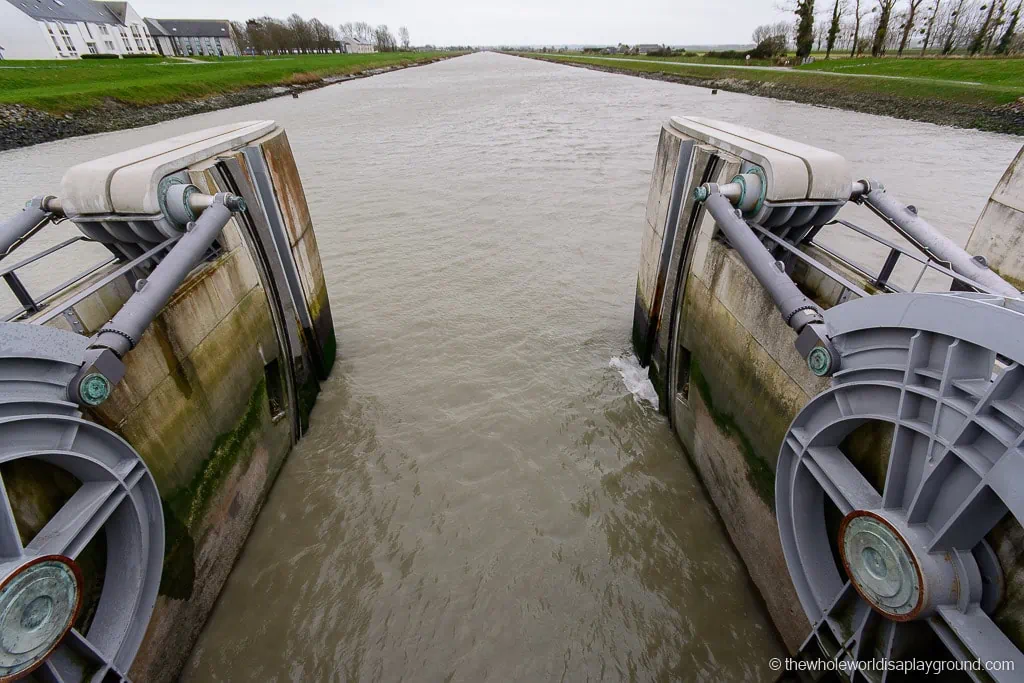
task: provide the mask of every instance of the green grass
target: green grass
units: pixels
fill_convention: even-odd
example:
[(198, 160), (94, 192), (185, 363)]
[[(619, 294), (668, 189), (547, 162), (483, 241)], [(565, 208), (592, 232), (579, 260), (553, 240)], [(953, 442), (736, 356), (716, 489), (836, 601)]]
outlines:
[(254, 86), (309, 83), (324, 77), (351, 74), (365, 70), (415, 61), (450, 53), (424, 53), (407, 52), (348, 55), (284, 55), (277, 57), (210, 58), (199, 64), (167, 59), (145, 60), (4, 61), (0, 66), (0, 104), (19, 104), (58, 114), (84, 110), (94, 107), (109, 99), (132, 105), (150, 105), (197, 99)]
[[(697, 79), (730, 79), (785, 84), (828, 92), (877, 94), (908, 100), (938, 100), (976, 105), (998, 106), (1012, 102), (1024, 96), (1024, 80), (1021, 76), (1024, 60), (1010, 59), (1003, 60), (991, 59), (970, 60), (966, 65), (948, 64), (969, 61), (958, 59), (882, 59), (877, 66), (852, 67), (854, 62), (867, 64), (873, 60), (830, 60), (826, 63), (819, 62), (795, 69), (751, 70), (691, 66), (662, 59), (659, 63), (618, 61), (571, 55), (530, 54), (553, 61), (588, 64), (640, 72), (661, 72)], [(905, 80), (867, 77), (843, 78), (820, 72), (835, 70), (845, 63), (853, 68), (869, 69), (867, 75), (908, 76), (919, 80)], [(961, 80), (976, 81), (982, 85), (967, 85), (955, 82)], [(877, 73), (870, 71), (871, 67), (879, 69)], [(914, 64), (927, 61), (933, 64)], [(895, 62), (892, 66), (881, 62)]]
[(709, 57), (703, 54), (694, 56), (680, 56), (666, 57), (643, 55), (627, 55), (618, 54), (605, 56), (618, 59), (641, 60), (652, 60), (668, 62), (725, 65), (773, 66), (774, 66), (773, 60), (755, 59), (747, 60), (725, 59), (713, 57)]
[(979, 59), (957, 58), (950, 59), (934, 58), (834, 58), (827, 60), (820, 59), (811, 64), (798, 68), (802, 71), (820, 71), (905, 77), (953, 81), (975, 82), (995, 86), (1024, 89), (1024, 58), (989, 58)]

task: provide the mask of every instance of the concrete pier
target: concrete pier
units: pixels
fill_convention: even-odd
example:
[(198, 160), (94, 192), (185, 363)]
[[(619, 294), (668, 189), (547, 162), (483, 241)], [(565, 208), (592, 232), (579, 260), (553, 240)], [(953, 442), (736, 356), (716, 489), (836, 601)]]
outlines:
[[(105, 403), (84, 413), (126, 440), (145, 461), (159, 489), (164, 514), (165, 554), (158, 598), (148, 630), (129, 674), (135, 681), (175, 681), (212, 608), (284, 460), (305, 429), (319, 390), (319, 380), (330, 372), (336, 351), (333, 323), (315, 233), (285, 130), (270, 123), (258, 138), (234, 140), (230, 149), (196, 154), (185, 170), (188, 180), (204, 193), (236, 192), (248, 198), (249, 210), (235, 214), (219, 236), (216, 252), (192, 271), (124, 360), (127, 372)], [(6, 464), (3, 475), (22, 534), (31, 539), (74, 487), (58, 470), (42, 470), (31, 458)], [(96, 333), (134, 292), (126, 277), (119, 277), (45, 324), (88, 337)], [(106, 557), (100, 548), (87, 548), (79, 560), (97, 587), (85, 600), (98, 600), (106, 567), (128, 558)], [(40, 313), (23, 321), (32, 324), (120, 264), (116, 263), (77, 284)], [(268, 225), (279, 220), (285, 238), (276, 244)], [(174, 155), (184, 142), (169, 142), (167, 154)]]
[[(810, 625), (790, 579), (775, 513), (776, 468), (780, 447), (794, 418), (810, 400), (830, 386), (827, 379), (814, 376), (794, 346), (795, 335), (779, 314), (765, 289), (719, 232), (714, 219), (691, 196), (702, 183), (729, 183), (747, 161), (720, 147), (689, 137), (669, 121), (662, 128), (647, 205), (636, 294), (633, 339), (639, 357), (649, 361), (650, 375), (674, 430), (695, 465), (788, 648), (795, 653), (807, 636)], [(1024, 228), (1023, 149), (996, 187), (969, 240), (967, 251), (985, 257), (993, 270), (1018, 288), (1024, 279), (1020, 234)], [(892, 426), (877, 420), (855, 430), (843, 443), (844, 452), (863, 477), (879, 492), (883, 489), (892, 437)], [(823, 310), (860, 296), (802, 261), (790, 259), (784, 265), (793, 282)], [(1008, 585), (1024, 585), (1018, 559), (1024, 532), (1011, 516), (986, 537), (995, 550)], [(806, 243), (799, 248), (862, 292), (875, 293), (880, 283), (850, 269), (817, 247)], [(992, 618), (1020, 647), (1024, 608), (1016, 589), (1009, 591)]]

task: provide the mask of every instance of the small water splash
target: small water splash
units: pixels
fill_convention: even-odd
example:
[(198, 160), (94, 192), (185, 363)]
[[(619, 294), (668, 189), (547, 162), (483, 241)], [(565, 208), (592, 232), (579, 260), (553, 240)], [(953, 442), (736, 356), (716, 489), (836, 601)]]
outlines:
[(635, 401), (639, 403), (644, 400), (651, 404), (656, 411), (659, 407), (659, 399), (654, 387), (649, 378), (649, 368), (641, 367), (638, 358), (633, 354), (626, 354), (619, 357), (615, 357), (610, 360), (609, 366), (618, 370), (628, 391), (633, 395)]

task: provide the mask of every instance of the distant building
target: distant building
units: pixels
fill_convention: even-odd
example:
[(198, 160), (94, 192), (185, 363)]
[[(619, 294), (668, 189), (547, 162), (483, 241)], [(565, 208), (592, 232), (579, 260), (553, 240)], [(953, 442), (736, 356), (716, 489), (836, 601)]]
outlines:
[(213, 56), (236, 56), (240, 54), (234, 39), (230, 24), (227, 20), (156, 19), (146, 17), (145, 21), (151, 33), (155, 37), (157, 47), (161, 55), (183, 57), (200, 55)]
[(655, 44), (639, 44), (634, 47), (638, 54), (645, 55), (649, 53), (661, 50), (663, 48), (659, 45)]
[(157, 50), (143, 20), (127, 2), (103, 2), (95, 0), (0, 0), (0, 56), (4, 59), (72, 59), (87, 54), (155, 54)]
[(374, 53), (376, 50), (373, 44), (355, 38), (347, 37), (341, 41), (342, 52), (355, 54)]

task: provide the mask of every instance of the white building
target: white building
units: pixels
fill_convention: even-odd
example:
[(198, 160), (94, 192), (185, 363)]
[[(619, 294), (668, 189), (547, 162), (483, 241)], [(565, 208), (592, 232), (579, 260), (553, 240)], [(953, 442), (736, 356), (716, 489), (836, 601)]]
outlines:
[(356, 38), (346, 37), (341, 41), (342, 51), (346, 53), (358, 54), (361, 53), (373, 53), (377, 51), (372, 43), (365, 42)]
[(127, 2), (103, 2), (95, 0), (0, 0), (0, 59), (62, 59), (77, 58), (85, 54), (156, 54), (156, 47), (143, 20)]
[(156, 41), (158, 49), (163, 56), (190, 56), (197, 55), (220, 56), (238, 56), (239, 51), (234, 40), (230, 24), (227, 20), (160, 19), (146, 18), (145, 22)]

